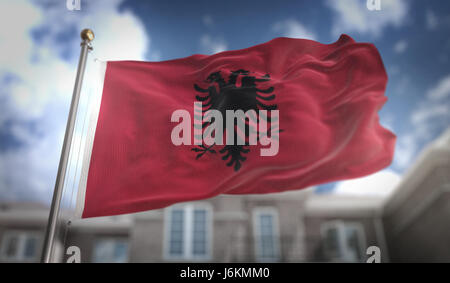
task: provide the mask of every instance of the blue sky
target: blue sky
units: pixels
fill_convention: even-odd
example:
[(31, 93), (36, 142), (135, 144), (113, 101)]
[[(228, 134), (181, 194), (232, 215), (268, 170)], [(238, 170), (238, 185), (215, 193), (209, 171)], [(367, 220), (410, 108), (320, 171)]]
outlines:
[[(390, 167), (357, 183), (359, 192), (370, 194), (387, 194), (414, 161), (421, 149), (450, 125), (450, 2), (434, 0), (429, 1), (381, 0), (381, 11), (368, 11), (365, 0), (283, 1), (201, 1), (81, 0), (81, 11), (67, 11), (65, 0), (51, 1), (3, 0), (0, 6), (0, 201), (49, 201), (51, 198), (79, 52), (79, 31), (85, 27), (92, 27), (96, 34), (93, 56), (104, 60), (126, 59), (147, 60), (164, 60), (188, 56), (197, 53), (210, 54), (224, 50), (245, 48), (281, 36), (307, 38), (326, 43), (335, 42), (341, 33), (347, 33), (356, 40), (375, 43), (380, 52), (390, 78), (386, 94), (389, 100), (380, 112), (381, 123), (394, 131), (398, 138), (394, 162)], [(354, 192), (355, 182), (343, 182), (338, 187), (337, 192)], [(332, 190), (334, 183), (320, 188), (322, 192)]]

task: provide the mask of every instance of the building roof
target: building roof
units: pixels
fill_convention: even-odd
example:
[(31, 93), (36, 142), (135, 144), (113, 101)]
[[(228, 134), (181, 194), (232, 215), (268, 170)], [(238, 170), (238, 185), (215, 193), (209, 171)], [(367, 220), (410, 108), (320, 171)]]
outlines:
[(450, 165), (450, 126), (443, 134), (434, 141), (427, 145), (423, 151), (419, 155), (414, 163), (404, 175), (401, 182), (387, 200), (384, 207), (384, 212), (389, 213), (391, 212), (402, 203), (404, 203), (409, 196), (421, 185), (423, 180), (429, 176), (433, 170), (440, 166)]
[(367, 196), (357, 196), (333, 194), (318, 194), (310, 197), (305, 204), (305, 211), (307, 216), (318, 217), (332, 216), (333, 217), (367, 217), (376, 216), (380, 211), (384, 203), (385, 199), (381, 197)]

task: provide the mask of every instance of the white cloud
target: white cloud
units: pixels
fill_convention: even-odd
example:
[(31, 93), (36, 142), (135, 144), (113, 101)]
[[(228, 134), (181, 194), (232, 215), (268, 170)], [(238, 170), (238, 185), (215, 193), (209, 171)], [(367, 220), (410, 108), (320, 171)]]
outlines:
[(36, 25), (42, 21), (42, 14), (32, 5), (27, 2), (18, 0), (16, 1), (4, 1), (0, 2), (0, 17), (2, 24), (0, 27), (0, 49), (2, 52), (2, 56), (0, 56), (0, 70), (5, 69), (12, 71), (18, 71), (29, 67), (29, 57), (33, 44), (32, 40), (28, 35), (31, 31), (31, 27)]
[(273, 31), (281, 34), (282, 36), (294, 38), (301, 38), (306, 39), (317, 40), (317, 38), (316, 34), (307, 28), (301, 23), (293, 19), (289, 19), (284, 21), (275, 23), (272, 27)]
[[(45, 30), (45, 45), (50, 48), (54, 45), (59, 35), (70, 29), (74, 29), (80, 32), (83, 28), (90, 27), (94, 32), (96, 37), (93, 43), (94, 47), (95, 56), (104, 60), (143, 60), (150, 45), (150, 39), (147, 35), (143, 23), (128, 10), (120, 12), (117, 10), (123, 0), (99, 0), (92, 1), (82, 7), (81, 11), (75, 11), (71, 12), (65, 11), (63, 5), (57, 5), (55, 1), (53, 6), (43, 8), (42, 12), (46, 16), (42, 26)], [(65, 46), (75, 46), (74, 49), (78, 50), (79, 42), (79, 37), (72, 37), (66, 41)], [(58, 43), (56, 48), (60, 48), (62, 43)]]
[(438, 82), (437, 86), (431, 89), (427, 92), (427, 97), (432, 100), (435, 101), (447, 98), (450, 98), (450, 74), (449, 74)]
[(384, 29), (389, 26), (399, 27), (404, 24), (407, 19), (408, 11), (407, 1), (403, 0), (381, 0), (381, 11), (370, 11), (366, 5), (366, 1), (358, 0), (342, 0), (338, 1), (332, 0), (328, 0), (327, 4), (334, 12), (333, 22), (331, 31), (334, 36), (338, 36), (342, 33), (348, 33), (357, 32), (363, 34), (368, 34), (374, 36), (378, 36), (382, 35)]
[(425, 19), (425, 21), (427, 29), (432, 30), (436, 29), (439, 21), (437, 16), (436, 15), (432, 10), (428, 9), (426, 12)]
[(390, 113), (386, 113), (380, 117), (380, 121), (381, 125), (392, 132), (396, 132), (394, 130), (394, 116)]
[(404, 169), (409, 167), (413, 161), (415, 155), (418, 147), (417, 142), (417, 138), (412, 134), (406, 134), (408, 135), (403, 135), (398, 138), (394, 154), (394, 165), (398, 168)]
[(227, 44), (223, 38), (217, 37), (212, 37), (209, 35), (203, 35), (200, 39), (201, 49), (202, 47), (202, 52), (210, 54), (213, 54), (221, 52), (227, 50)]
[(214, 21), (212, 17), (212, 16), (207, 14), (202, 17), (202, 21), (205, 26), (209, 28), (213, 27), (214, 25)]
[(413, 159), (416, 154), (420, 144), (430, 142), (433, 137), (438, 133), (437, 131), (450, 125), (450, 74), (437, 81), (436, 86), (431, 88), (426, 92), (426, 96), (424, 100), (420, 101), (410, 114), (409, 120), (412, 126), (410, 128), (408, 134), (399, 137), (396, 148), (394, 161), (394, 165), (398, 168), (404, 169), (410, 166), (414, 160)]
[[(42, 111), (50, 100), (65, 98), (71, 94), (79, 49), (80, 37), (76, 36), (63, 42), (57, 40), (58, 36), (66, 31), (73, 29), (77, 32), (86, 27), (92, 28), (97, 36), (94, 42), (94, 52), (91, 57), (107, 60), (129, 59), (142, 60), (147, 52), (149, 39), (141, 22), (129, 12), (118, 13), (117, 9), (120, 1), (103, 0), (91, 2), (87, 11), (79, 12), (69, 12), (65, 10), (65, 5), (49, 5), (44, 8), (39, 7), (25, 1), (7, 1), (1, 3), (6, 7), (0, 7), (0, 18), (8, 20), (9, 24), (0, 26), (0, 50), (4, 51), (10, 56), (2, 56), (0, 63), (0, 72), (13, 74), (21, 80), (9, 86), (8, 92), (21, 115), (29, 118), (43, 116)], [(45, 31), (40, 45), (32, 41), (31, 31), (38, 27)], [(72, 61), (68, 62), (60, 59), (58, 53), (70, 47)], [(17, 17), (20, 13), (21, 17)]]
[(421, 102), (411, 115), (411, 121), (414, 127), (415, 131), (419, 137), (430, 137), (433, 130), (437, 125), (441, 124), (445, 127), (450, 124), (450, 74), (449, 74), (438, 81), (435, 87), (429, 89), (426, 93), (426, 100)]
[[(93, 43), (94, 51), (90, 58), (98, 58), (106, 60), (130, 59), (143, 60), (149, 47), (149, 39), (140, 20), (128, 11), (118, 12), (121, 1), (117, 0), (92, 1), (87, 5), (82, 5), (82, 11), (67, 11), (65, 5), (61, 5), (61, 1), (47, 1), (43, 6), (22, 0), (0, 1), (0, 18), (3, 23), (0, 27), (0, 50), (9, 56), (0, 56), (0, 131), (6, 132), (10, 140), (18, 144), (0, 149), (0, 200), (37, 199), (47, 201), (51, 198), (74, 80), (79, 52), (80, 39), (78, 35), (82, 28), (89, 27), (94, 30), (96, 37)], [(61, 39), (62, 35), (70, 34), (74, 30), (77, 35)], [(39, 38), (33, 37), (32, 31), (40, 30)], [(89, 79), (89, 73), (85, 77), (87, 83)]]
[(401, 40), (397, 42), (394, 46), (394, 51), (399, 54), (403, 53), (406, 49), (407, 49), (408, 45), (407, 41), (403, 40)]
[(426, 92), (426, 100), (420, 102), (416, 108), (412, 112), (410, 119), (417, 139), (427, 140), (431, 138), (436, 130), (441, 126), (445, 128), (450, 124), (450, 99), (448, 99), (450, 96), (450, 74), (438, 81), (435, 87), (432, 88)]
[(443, 104), (434, 104), (436, 105), (427, 104), (427, 106), (421, 107), (419, 110), (412, 113), (411, 118), (412, 123), (417, 126), (421, 123), (433, 118), (445, 116), (446, 114), (450, 113), (450, 109), (449, 105)]
[(335, 192), (336, 194), (373, 196), (386, 197), (394, 190), (401, 180), (400, 175), (390, 170), (384, 170), (365, 177), (346, 181), (339, 182), (336, 187)]

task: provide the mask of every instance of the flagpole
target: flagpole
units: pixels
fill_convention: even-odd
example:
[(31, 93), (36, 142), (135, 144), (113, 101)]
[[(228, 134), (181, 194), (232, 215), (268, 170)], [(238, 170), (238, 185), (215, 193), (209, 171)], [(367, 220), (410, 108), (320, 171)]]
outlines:
[(90, 43), (94, 38), (94, 34), (92, 30), (88, 29), (84, 29), (80, 35), (82, 40), (81, 45), (81, 49), (75, 83), (70, 107), (62, 149), (57, 174), (53, 196), (48, 221), (45, 237), (42, 255), (41, 262), (46, 263), (50, 263), (54, 242), (57, 222), (63, 190), (65, 177), (68, 164), (68, 160), (74, 129), (79, 100), (83, 79), (88, 53), (92, 48)]

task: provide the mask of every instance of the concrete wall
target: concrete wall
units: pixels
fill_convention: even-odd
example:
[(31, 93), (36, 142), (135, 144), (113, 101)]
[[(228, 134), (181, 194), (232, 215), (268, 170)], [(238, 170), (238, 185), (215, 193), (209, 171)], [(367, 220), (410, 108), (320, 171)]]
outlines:
[(450, 183), (449, 178), (450, 166), (440, 166), (433, 169), (425, 179), (418, 183), (415, 192), (404, 202), (396, 209), (391, 211), (386, 215), (384, 220), (391, 256), (391, 261), (398, 262), (450, 262)]

